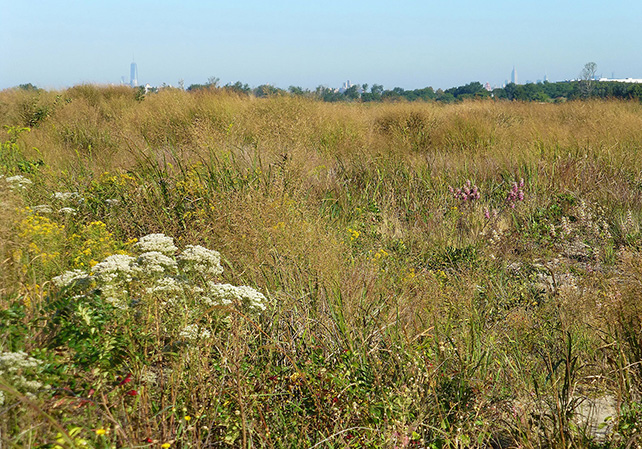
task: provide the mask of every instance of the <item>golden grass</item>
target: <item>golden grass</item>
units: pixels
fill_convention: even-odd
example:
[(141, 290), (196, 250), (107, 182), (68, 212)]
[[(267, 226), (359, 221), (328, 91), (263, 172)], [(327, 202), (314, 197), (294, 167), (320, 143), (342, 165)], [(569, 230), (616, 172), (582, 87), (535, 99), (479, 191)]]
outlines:
[[(632, 392), (639, 373), (629, 365), (639, 358), (639, 310), (632, 304), (637, 291), (640, 241), (642, 106), (637, 102), (593, 101), (557, 104), (475, 101), (446, 105), (427, 103), (327, 103), (287, 96), (260, 99), (213, 90), (192, 93), (170, 88), (138, 100), (131, 89), (79, 86), (62, 92), (0, 91), (0, 121), (7, 126), (33, 126), (16, 141), (22, 157), (29, 162), (41, 158), (45, 166), (31, 170), (36, 184), (27, 194), (1, 192), (6, 208), (47, 203), (53, 191), (78, 190), (86, 199), (77, 216), (65, 220), (69, 234), (98, 219), (122, 242), (156, 231), (175, 237), (178, 245), (199, 244), (222, 252), (227, 283), (257, 286), (277, 304), (261, 321), (238, 321), (233, 335), (218, 335), (206, 346), (196, 346), (179, 356), (147, 346), (144, 352), (132, 343), (130, 365), (106, 373), (78, 372), (89, 383), (123, 374), (122, 370), (174, 369), (161, 389), (144, 391), (137, 409), (127, 409), (127, 401), (100, 405), (114, 423), (125, 423), (113, 441), (129, 446), (153, 433), (159, 441), (177, 438), (181, 413), (167, 411), (182, 405), (212, 421), (209, 431), (193, 428), (181, 441), (198, 447), (236, 435), (231, 445), (297, 446), (288, 428), (298, 428), (310, 444), (335, 436), (334, 445), (358, 444), (344, 438), (351, 427), (378, 427), (361, 436), (363, 444), (391, 448), (412, 427), (427, 443), (464, 447), (472, 436), (487, 444), (498, 431), (495, 422), (522, 445), (537, 446), (538, 433), (505, 410), (528, 399), (536, 382), (547, 383), (548, 395), (560, 394), (564, 376), (544, 370), (551, 359), (563, 360), (567, 340), (582, 362), (583, 371), (599, 379), (600, 391)], [(9, 257), (18, 242), (19, 223), (14, 215), (0, 219), (3, 308), (15, 297), (45, 304), (44, 269), (23, 271), (23, 263)], [(478, 186), (483, 197), (472, 204), (455, 199), (448, 189), (462, 187), (468, 179)], [(161, 348), (163, 339), (152, 308), (140, 319)], [(525, 198), (512, 209), (506, 194), (523, 177)], [(566, 421), (557, 424), (560, 442), (568, 438)], [(282, 398), (288, 411), (279, 416), (275, 397)], [(27, 350), (37, 350), (42, 340), (23, 343)], [(338, 396), (337, 408), (321, 402)], [(623, 382), (607, 377), (615, 369)], [(66, 270), (69, 256), (56, 262)], [(316, 350), (327, 363), (315, 361)], [(628, 288), (613, 287), (626, 280)]]

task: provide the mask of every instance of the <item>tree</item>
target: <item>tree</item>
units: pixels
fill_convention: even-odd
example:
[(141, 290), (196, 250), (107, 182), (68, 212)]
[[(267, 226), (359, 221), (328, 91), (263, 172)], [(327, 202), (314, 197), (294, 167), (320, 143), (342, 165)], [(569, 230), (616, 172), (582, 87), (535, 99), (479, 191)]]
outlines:
[(252, 89), (251, 89), (247, 83), (243, 83), (240, 81), (238, 81), (233, 84), (228, 83), (224, 87), (225, 89), (229, 91), (234, 92), (241, 94), (249, 95), (250, 94)]
[(268, 97), (274, 95), (279, 95), (285, 92), (281, 89), (277, 88), (268, 84), (264, 84), (255, 88), (253, 92), (256, 97)]
[(456, 98), (457, 98), (463, 95), (467, 95), (470, 97), (476, 96), (479, 94), (487, 94), (483, 86), (480, 82), (472, 82), (464, 86), (454, 87), (446, 90), (445, 92), (452, 94)]
[(585, 65), (580, 74), (580, 89), (583, 97), (590, 97), (594, 86), (594, 82), (597, 68), (597, 64), (594, 62), (589, 62), (585, 64)]
[(291, 85), (288, 89), (289, 92), (294, 95), (302, 96), (306, 93), (303, 88), (299, 86), (295, 86)]
[(25, 84), (21, 84), (17, 87), (22, 90), (32, 91), (36, 91), (40, 90), (39, 88), (31, 83), (27, 83)]
[[(210, 78), (209, 76), (207, 83), (203, 84), (192, 84), (186, 89), (189, 91), (194, 91), (204, 89), (218, 88), (219, 86), (220, 79), (217, 77), (211, 76)], [(184, 80), (179, 80), (179, 86), (183, 81)], [(183, 83), (180, 88), (184, 87)]]
[(357, 85), (352, 85), (352, 86), (345, 90), (343, 94), (345, 97), (351, 100), (355, 100), (359, 98), (360, 96), (358, 89), (360, 87)]

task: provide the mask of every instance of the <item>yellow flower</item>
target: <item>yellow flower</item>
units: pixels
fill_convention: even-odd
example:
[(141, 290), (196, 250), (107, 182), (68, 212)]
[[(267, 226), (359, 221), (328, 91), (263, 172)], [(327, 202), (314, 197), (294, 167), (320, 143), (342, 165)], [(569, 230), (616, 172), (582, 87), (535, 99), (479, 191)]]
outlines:
[(183, 418), (187, 421), (190, 421), (192, 419), (191, 416), (187, 415)]
[(100, 428), (95, 430), (96, 435), (102, 435), (106, 434), (106, 429), (102, 428)]
[(170, 447), (171, 445), (171, 443), (163, 443), (161, 446), (161, 448), (166, 449)]

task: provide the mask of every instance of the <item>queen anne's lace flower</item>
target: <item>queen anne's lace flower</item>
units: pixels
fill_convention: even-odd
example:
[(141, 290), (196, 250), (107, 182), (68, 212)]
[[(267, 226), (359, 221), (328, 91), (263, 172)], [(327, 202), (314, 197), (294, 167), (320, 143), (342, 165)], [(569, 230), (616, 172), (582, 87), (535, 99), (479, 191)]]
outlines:
[(15, 373), (24, 369), (34, 368), (40, 365), (42, 362), (30, 356), (23, 351), (16, 352), (4, 352), (0, 353), (0, 374), (7, 373)]
[(85, 285), (90, 282), (92, 278), (83, 270), (75, 269), (76, 270), (67, 271), (60, 275), (53, 278), (52, 281), (56, 286), (61, 287), (68, 287), (74, 285)]
[(52, 194), (52, 197), (57, 200), (63, 201), (67, 201), (72, 199), (76, 199), (80, 197), (79, 193), (75, 192), (56, 192)]
[(141, 254), (136, 261), (136, 267), (144, 274), (158, 274), (163, 273), (167, 270), (175, 271), (177, 268), (177, 264), (175, 260), (158, 251), (151, 251)]
[(54, 211), (53, 210), (49, 205), (43, 204), (41, 205), (37, 205), (32, 207), (32, 210), (37, 213), (51, 213)]
[(73, 215), (76, 213), (76, 209), (75, 209), (71, 207), (63, 207), (57, 211), (60, 213), (72, 215)]
[(204, 339), (211, 336), (211, 332), (207, 329), (203, 328), (196, 324), (192, 324), (185, 327), (179, 334), (179, 336), (185, 339), (190, 340)]
[(220, 263), (220, 253), (216, 251), (205, 248), (199, 245), (188, 245), (182, 253), (178, 257), (179, 265), (184, 272), (188, 274), (193, 273), (201, 275), (209, 275), (216, 276), (221, 274), (223, 270)]
[(210, 299), (213, 303), (226, 304), (237, 302), (241, 303), (252, 308), (258, 308), (264, 311), (267, 300), (265, 296), (253, 288), (248, 286), (234, 286), (230, 284), (217, 284), (212, 282), (208, 282), (208, 285), (210, 293)]
[(182, 282), (173, 277), (166, 276), (156, 281), (154, 285), (145, 289), (148, 294), (156, 293), (173, 294), (179, 293), (183, 291), (183, 287)]
[(27, 185), (30, 185), (34, 183), (29, 179), (25, 177), (20, 175), (16, 175), (16, 176), (9, 177), (5, 179), (11, 189), (22, 189), (26, 188)]
[(93, 272), (97, 279), (102, 283), (107, 284), (117, 281), (131, 282), (134, 270), (133, 267), (133, 263), (135, 259), (131, 256), (127, 255), (116, 254), (116, 255), (109, 256), (93, 267)]
[(108, 284), (101, 288), (101, 294), (103, 299), (114, 307), (123, 310), (127, 309), (128, 303), (127, 299), (124, 296), (123, 290), (113, 285)]
[(154, 385), (156, 384), (158, 380), (158, 376), (155, 372), (148, 368), (144, 368), (140, 375), (140, 381), (145, 384), (150, 384)]
[(53, 283), (59, 287), (81, 287), (82, 291), (76, 289), (75, 293), (86, 292), (89, 286), (94, 287), (105, 301), (120, 309), (124, 309), (138, 303), (141, 294), (153, 295), (144, 300), (161, 301), (164, 306), (171, 308), (189, 303), (198, 298), (206, 305), (215, 306), (232, 304), (250, 309), (265, 309), (267, 300), (263, 294), (249, 286), (235, 286), (228, 284), (219, 284), (207, 279), (222, 274), (219, 252), (196, 245), (189, 245), (178, 257), (172, 257), (177, 249), (173, 243), (173, 239), (162, 234), (151, 234), (141, 238), (136, 247), (142, 253), (137, 257), (121, 254), (111, 255), (95, 265), (89, 274), (81, 270), (68, 271), (52, 279)]
[[(36, 359), (31, 357), (23, 351), (17, 352), (4, 352), (0, 353), (0, 377), (10, 381), (13, 386), (20, 391), (25, 393), (29, 397), (33, 397), (33, 394), (45, 386), (37, 380), (26, 378), (33, 376), (33, 371), (43, 363)], [(4, 404), (5, 399), (4, 395), (0, 395), (0, 406)], [(29, 376), (29, 371), (32, 374)]]
[(142, 252), (146, 252), (157, 251), (166, 254), (173, 255), (177, 251), (177, 247), (174, 245), (172, 237), (165, 236), (164, 234), (150, 234), (140, 238), (141, 239), (134, 245)]

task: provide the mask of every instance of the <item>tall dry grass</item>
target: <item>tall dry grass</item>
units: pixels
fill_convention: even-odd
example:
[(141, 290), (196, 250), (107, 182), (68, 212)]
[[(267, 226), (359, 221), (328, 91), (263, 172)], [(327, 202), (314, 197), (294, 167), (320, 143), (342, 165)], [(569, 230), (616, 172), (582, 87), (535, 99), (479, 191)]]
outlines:
[[(595, 101), (548, 104), (485, 101), (443, 105), (427, 103), (339, 104), (286, 96), (261, 99), (220, 91), (186, 92), (170, 88), (140, 99), (132, 89), (79, 86), (62, 92), (0, 92), (0, 121), (5, 125), (31, 127), (15, 142), (24, 161), (42, 160), (44, 165), (31, 170), (36, 185), (25, 193), (3, 189), (3, 201), (31, 205), (47, 203), (53, 191), (78, 191), (86, 201), (66, 224), (69, 234), (98, 219), (121, 241), (159, 231), (176, 238), (179, 246), (199, 243), (223, 254), (226, 282), (256, 286), (270, 296), (275, 306), (258, 321), (238, 319), (231, 334), (217, 335), (209, 344), (185, 350), (177, 358), (129, 335), (131, 358), (102, 375), (104, 385), (129, 372), (172, 367), (172, 374), (155, 390), (149, 388), (136, 404), (106, 401), (78, 417), (85, 432), (100, 411), (113, 429), (112, 442), (130, 447), (153, 436), (152, 446), (167, 441), (203, 447), (219, 444), (274, 447), (337, 446), (409, 447), (467, 447), (508, 441), (530, 447), (597, 444), (570, 423), (575, 410), (569, 391), (598, 395), (612, 393), (635, 405), (640, 332), (636, 329), (634, 266), (640, 259), (640, 147), (642, 143), (642, 106), (636, 102)], [(25, 271), (23, 262), (9, 255), (33, 241), (16, 217), (4, 217), (0, 229), (3, 236), (3, 308), (8, 311), (38, 285), (39, 295), (28, 296), (36, 304), (48, 302), (42, 268)], [(478, 186), (482, 198), (463, 203), (448, 189), (463, 187), (468, 179)], [(208, 425), (189, 429), (181, 419), (182, 408), (204, 416)], [(506, 193), (524, 178), (524, 200), (511, 205)], [(627, 282), (621, 302), (604, 300), (619, 282)], [(627, 444), (635, 434), (621, 429), (609, 444)], [(25, 350), (41, 350), (48, 337), (23, 341)], [(141, 329), (154, 335), (154, 316), (140, 317)], [(79, 370), (88, 385), (99, 383), (98, 374)], [(61, 254), (57, 269), (69, 269), (72, 258)], [(6, 164), (7, 175), (20, 172), (16, 164)], [(76, 413), (64, 409), (62, 421)]]

